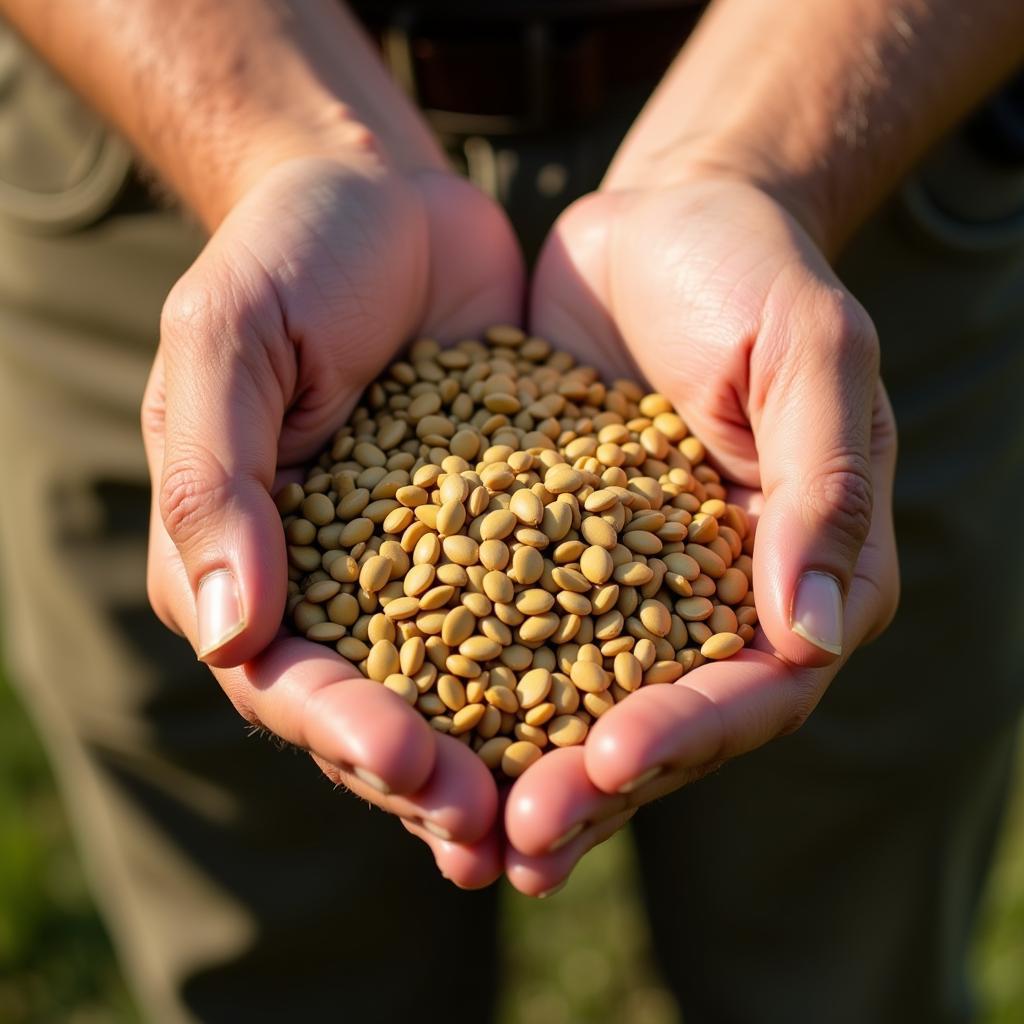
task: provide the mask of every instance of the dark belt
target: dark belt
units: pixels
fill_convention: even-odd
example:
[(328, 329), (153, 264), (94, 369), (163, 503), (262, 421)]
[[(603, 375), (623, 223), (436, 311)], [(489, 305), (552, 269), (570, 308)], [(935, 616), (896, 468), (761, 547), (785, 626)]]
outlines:
[(449, 7), (439, 14), (433, 5), (399, 8), (383, 20), (377, 12), (358, 9), (395, 75), (440, 135), (498, 135), (529, 134), (560, 130), (598, 115), (622, 93), (644, 86), (652, 88), (678, 52), (700, 14), (704, 3), (683, 1), (670, 5), (622, 9), (551, 3), (535, 10), (529, 4), (513, 14), (498, 11), (482, 16), (478, 4), (464, 13)]

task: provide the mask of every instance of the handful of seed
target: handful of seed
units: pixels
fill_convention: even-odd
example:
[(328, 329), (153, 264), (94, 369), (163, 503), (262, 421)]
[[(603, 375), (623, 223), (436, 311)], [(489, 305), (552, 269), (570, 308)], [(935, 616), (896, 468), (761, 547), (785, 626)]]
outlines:
[(757, 618), (751, 586), (752, 533), (744, 509), (729, 503), (717, 473), (704, 462), (705, 449), (665, 399), (623, 379), (606, 386), (594, 370), (515, 327), (501, 326), (449, 348), (421, 339), (366, 390), (360, 403), (301, 484), (288, 484), (276, 496), (287, 539), (290, 568), (287, 616), (301, 636), (326, 644), (419, 710), (434, 728), (467, 744), (493, 769), (517, 777), (548, 748), (582, 744), (593, 721), (640, 686), (673, 682), (707, 659), (728, 658), (752, 640)]

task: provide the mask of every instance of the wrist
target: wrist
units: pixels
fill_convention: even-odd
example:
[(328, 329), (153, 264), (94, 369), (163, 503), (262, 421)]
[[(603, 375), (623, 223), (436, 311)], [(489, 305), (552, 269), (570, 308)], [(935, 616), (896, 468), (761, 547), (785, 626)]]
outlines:
[(797, 222), (820, 250), (829, 258), (835, 255), (844, 236), (844, 227), (836, 205), (831, 198), (826, 167), (806, 166), (782, 159), (759, 148), (725, 137), (707, 136), (682, 141), (670, 151), (660, 152), (654, 160), (632, 160), (628, 153), (623, 160), (618, 154), (600, 188), (604, 191), (671, 188), (706, 180), (729, 181), (756, 188), (774, 200)]
[(443, 160), (433, 151), (390, 145), (355, 116), (345, 104), (333, 100), (322, 105), (313, 113), (248, 128), (241, 124), (232, 134), (237, 143), (221, 147), (213, 160), (202, 160), (202, 153), (181, 185), (182, 195), (208, 229), (213, 230), (243, 197), (277, 167), (300, 160), (324, 160), (343, 167), (352, 173), (373, 177), (391, 174), (410, 175), (422, 170), (444, 170)]

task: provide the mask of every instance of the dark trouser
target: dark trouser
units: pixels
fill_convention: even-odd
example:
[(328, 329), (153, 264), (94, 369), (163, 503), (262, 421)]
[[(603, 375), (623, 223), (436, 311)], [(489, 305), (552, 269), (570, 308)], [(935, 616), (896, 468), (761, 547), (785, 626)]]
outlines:
[[(5, 470), (0, 510), (7, 646), (16, 678), (47, 745), (97, 894), (130, 981), (151, 1021), (317, 1020), (401, 1021), (443, 1001), (446, 1021), (486, 1021), (495, 987), (494, 892), (459, 893), (438, 877), (427, 852), (391, 820), (332, 790), (309, 760), (250, 737), (208, 673), (147, 609), (144, 572), (148, 487), (136, 419), (163, 296), (202, 244), (197, 232), (175, 213), (156, 210), (130, 189), (115, 203), (94, 187), (91, 201), (19, 216), (16, 191), (0, 227), (0, 462)], [(886, 376), (903, 434), (896, 506), (905, 591), (900, 615), (886, 636), (853, 659), (806, 728), (639, 814), (636, 830), (659, 962), (692, 1022), (848, 1022), (859, 1024), (965, 1021), (970, 1016), (963, 957), (1005, 794), (1021, 688), (1021, 557), (1013, 526), (1024, 501), (1024, 231), (1008, 209), (1000, 224), (977, 230), (950, 214), (941, 190), (959, 188), (955, 174), (926, 193), (909, 185), (855, 240), (840, 271), (880, 326)], [(569, 172), (559, 203), (594, 185), (616, 133), (601, 146), (588, 133), (515, 143), (519, 170), (500, 179), (515, 218), (533, 238), (540, 234), (530, 166), (560, 165)], [(979, 166), (972, 188), (996, 189), (1011, 172)], [(461, 963), (457, 992), (439, 957)], [(475, 142), (475, 161), (490, 159), (486, 142)]]

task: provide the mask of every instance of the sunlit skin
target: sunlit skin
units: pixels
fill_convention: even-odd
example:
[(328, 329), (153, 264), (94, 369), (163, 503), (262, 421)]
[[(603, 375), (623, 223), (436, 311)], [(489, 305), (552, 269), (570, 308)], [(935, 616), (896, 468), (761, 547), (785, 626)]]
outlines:
[[(841, 286), (804, 232), (777, 203), (752, 187), (698, 178), (670, 190), (590, 196), (566, 213), (551, 237), (533, 282), (532, 328), (601, 363), (607, 373), (627, 373), (632, 363), (670, 399), (702, 440), (723, 475), (738, 484), (729, 491), (758, 521), (753, 584), (762, 628), (754, 647), (729, 660), (696, 668), (675, 684), (641, 688), (595, 722), (584, 746), (542, 758), (510, 791), (505, 817), (510, 846), (505, 868), (515, 887), (534, 895), (561, 883), (581, 855), (643, 804), (796, 727), (809, 715), (843, 662), (791, 632), (789, 619), (797, 577), (808, 568), (827, 570), (841, 580), (845, 594), (844, 655), (885, 627), (896, 607), (898, 574), (890, 508), (895, 456), (895, 425), (877, 373), (876, 339), (868, 318)], [(550, 847), (583, 823), (583, 829), (553, 854)], [(657, 776), (632, 790), (631, 784), (659, 768)]]
[(412, 336), (459, 338), (486, 324), (516, 320), (523, 303), (522, 261), (504, 214), (480, 192), (452, 174), (432, 171), (398, 177), (371, 159), (359, 173), (346, 164), (320, 159), (282, 164), (234, 209), (166, 303), (160, 347), (143, 404), (143, 433), (155, 487), (150, 536), (149, 593), (157, 614), (198, 648), (194, 589), (206, 573), (229, 566), (236, 574), (246, 616), (245, 629), (204, 659), (242, 717), (310, 753), (327, 777), (401, 819), (434, 847), (439, 869), (460, 886), (490, 884), (502, 871), (497, 788), (484, 764), (465, 746), (432, 730), (416, 710), (322, 646), (281, 631), (287, 580), (284, 539), (272, 492), (321, 449), (325, 439), (343, 423), (364, 388)]
[[(335, 0), (0, 0), (0, 12), (129, 140), (211, 232), (211, 241), (168, 299), (143, 411), (143, 431), (154, 489), (148, 582), (156, 613), (197, 648), (242, 717), (309, 751), (328, 777), (394, 815), (432, 848), (440, 870), (458, 886), (485, 886), (505, 872), (519, 891), (541, 896), (560, 884), (589, 847), (613, 834), (640, 805), (801, 724), (851, 652), (889, 622), (899, 591), (890, 509), (896, 431), (878, 372), (878, 341), (866, 316), (833, 275), (826, 261), (921, 153), (1024, 59), (1024, 5), (986, 0), (808, 0), (786, 5), (717, 0), (622, 146), (602, 191), (573, 206), (556, 225), (528, 293), (512, 229), (494, 203), (446, 169), (442, 153), (355, 23)], [(763, 631), (737, 658), (634, 693), (596, 722), (583, 747), (549, 753), (504, 793), (469, 749), (431, 730), (413, 709), (324, 648), (279, 632), (287, 592), (284, 541), (271, 494), (342, 424), (361, 391), (407, 340), (422, 334), (452, 341), (499, 322), (520, 322), (526, 309), (529, 328), (608, 373), (636, 372), (674, 401), (740, 499), (759, 519), (753, 579)], [(840, 657), (789, 628), (798, 579), (809, 569), (837, 579), (844, 599)], [(197, 634), (196, 587), (209, 572), (232, 570), (245, 617), (232, 637), (210, 647)]]

